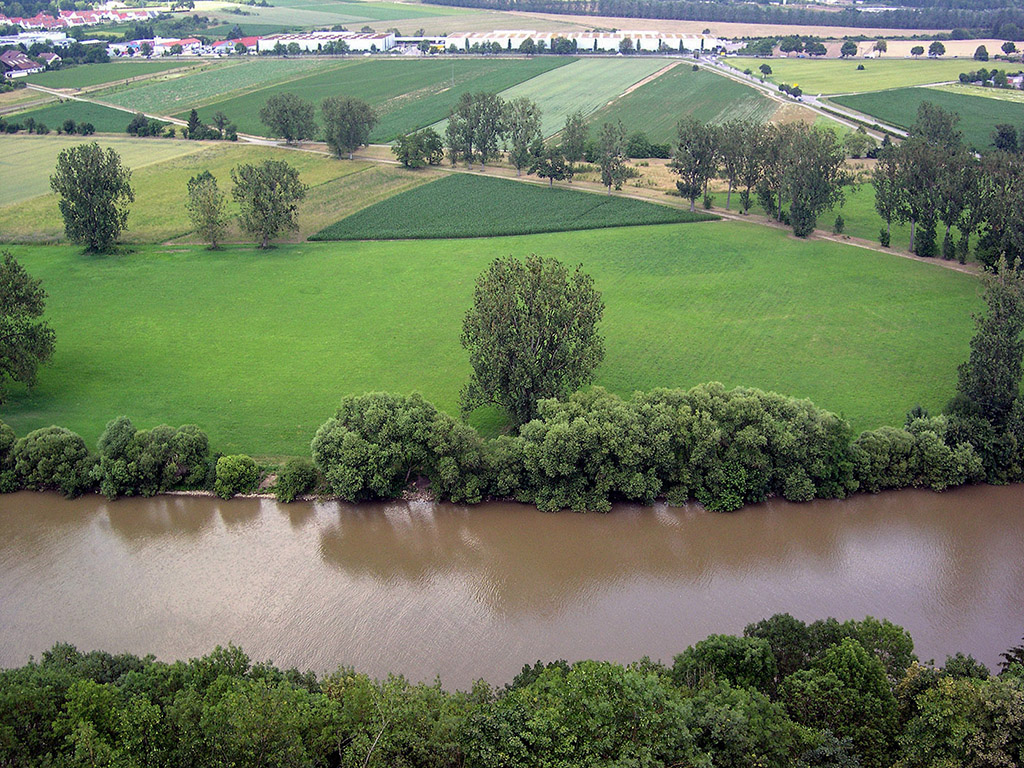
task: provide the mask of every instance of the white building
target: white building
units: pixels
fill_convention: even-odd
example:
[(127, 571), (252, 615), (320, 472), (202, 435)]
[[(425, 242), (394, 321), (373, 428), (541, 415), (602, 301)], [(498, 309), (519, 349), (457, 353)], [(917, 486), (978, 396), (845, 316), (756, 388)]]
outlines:
[(497, 43), (504, 50), (516, 50), (528, 39), (539, 45), (542, 41), (545, 48), (550, 49), (553, 40), (561, 38), (576, 42), (577, 50), (583, 53), (596, 51), (617, 52), (625, 39), (630, 39), (634, 50), (649, 52), (683, 52), (723, 50), (727, 41), (710, 35), (686, 35), (653, 31), (579, 32), (539, 32), (531, 30), (497, 30), (491, 32), (453, 33), (445, 39), (445, 48), (454, 47), (461, 50), (471, 49), (474, 44), (482, 45)]
[(318, 32), (273, 35), (259, 38), (258, 45), (258, 52), (273, 51), (279, 43), (286, 48), (294, 42), (302, 52), (316, 52), (324, 49), (330, 43), (346, 42), (349, 50), (357, 52), (386, 51), (395, 46), (395, 35), (391, 33), (363, 33), (322, 31)]

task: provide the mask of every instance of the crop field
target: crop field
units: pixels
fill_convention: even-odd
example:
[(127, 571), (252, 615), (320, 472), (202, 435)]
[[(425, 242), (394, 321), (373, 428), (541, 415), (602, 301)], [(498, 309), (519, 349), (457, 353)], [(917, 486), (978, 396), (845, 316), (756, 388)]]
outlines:
[(720, 123), (729, 119), (740, 119), (758, 122), (766, 122), (777, 109), (777, 105), (752, 88), (703, 69), (693, 72), (689, 63), (684, 62), (646, 84), (594, 112), (589, 121), (594, 134), (604, 122), (621, 120), (628, 132), (643, 130), (653, 143), (671, 143), (677, 140), (677, 123), (684, 117), (693, 117), (703, 122)]
[(310, 238), (314, 240), (379, 240), (489, 237), (627, 226), (709, 220), (713, 217), (626, 198), (465, 174), (452, 174), (436, 181), (382, 201), (328, 227)]
[(294, 28), (304, 28), (356, 23), (377, 24), (381, 30), (401, 20), (428, 18), (443, 18), (468, 13), (461, 9), (382, 1), (362, 2), (358, 0), (326, 0), (320, 3), (313, 0), (287, 0), (283, 2), (275, 2), (272, 7), (249, 6), (244, 9), (248, 15), (240, 18), (227, 12), (236, 4), (220, 2), (199, 2), (195, 11), (228, 21), (234, 20), (247, 30), (246, 23), (251, 20), (260, 25), (281, 25)]
[(715, 222), (704, 225), (666, 225), (474, 240), (289, 244), (265, 253), (237, 246), (215, 253), (200, 248), (146, 246), (112, 257), (86, 257), (67, 246), (14, 246), (13, 253), (49, 292), (47, 314), (58, 338), (54, 361), (42, 369), (35, 390), (13, 389), (3, 417), (19, 434), (55, 423), (76, 429), (93, 445), (108, 420), (125, 413), (139, 425), (196, 423), (207, 429), (216, 450), (264, 455), (306, 455), (312, 435), (345, 394), (369, 391), (419, 392), (453, 415), (470, 368), (458, 337), (477, 275), (496, 257), (536, 253), (584, 266), (604, 296), (606, 355), (595, 382), (623, 395), (658, 386), (687, 387), (706, 380), (760, 387), (806, 398), (849, 417), (856, 429), (902, 423), (905, 411), (917, 404), (937, 411), (954, 391), (957, 364), (967, 357), (973, 312), (980, 307), (976, 279), (949, 270), (822, 241), (798, 241), (781, 232), (743, 223)]
[(373, 142), (389, 141), (400, 135), (446, 118), (462, 93), (501, 90), (563, 67), (573, 60), (559, 57), (538, 57), (531, 59), (501, 60), (493, 59), (433, 60), (355, 60), (281, 84), (275, 84), (237, 97), (213, 102), (198, 112), (202, 118), (209, 119), (217, 111), (222, 111), (232, 119), (243, 133), (266, 135), (269, 129), (259, 120), (258, 113), (271, 95), (284, 92), (292, 93), (318, 104), (324, 97), (342, 95), (363, 99), (378, 110), (380, 120), (370, 137)]
[[(832, 94), (869, 92), (957, 80), (960, 73), (975, 68), (971, 61), (944, 59), (929, 60), (897, 59), (844, 59), (730, 58), (727, 62), (742, 71), (749, 68), (755, 74), (759, 74), (759, 65), (768, 64), (774, 73), (768, 78), (773, 82), (799, 85), (808, 94)], [(858, 65), (863, 65), (865, 70), (857, 70)]]
[(81, 88), (114, 82), (165, 71), (196, 66), (195, 62), (176, 60), (171, 59), (163, 61), (123, 61), (75, 66), (64, 69), (44, 72), (28, 76), (27, 82), (56, 89)]
[[(567, 115), (581, 109), (586, 116), (618, 97), (630, 87), (665, 67), (666, 60), (658, 58), (588, 58), (576, 60), (554, 71), (550, 71), (502, 91), (499, 95), (507, 100), (524, 96), (536, 102), (542, 112), (542, 132), (547, 138), (563, 128)], [(446, 121), (441, 121), (433, 127), (443, 134)]]
[[(322, 155), (271, 148), (223, 143), (197, 143), (178, 140), (140, 139), (117, 142), (101, 140), (101, 146), (113, 145), (121, 154), (124, 164), (133, 169), (132, 184), (137, 199), (132, 206), (124, 239), (132, 243), (160, 242), (188, 236), (193, 228), (183, 203), (188, 179), (204, 170), (210, 170), (230, 200), (230, 169), (241, 163), (256, 163), (268, 159), (284, 159), (299, 171), (301, 180), (310, 187), (298, 213), (299, 233), (286, 233), (282, 240), (304, 238), (363, 206), (432, 179), (431, 174), (419, 174), (396, 167), (382, 167), (365, 163), (326, 159)], [(18, 167), (36, 169), (31, 188), (36, 196), (26, 199), (27, 195), (15, 199), (16, 204), (0, 207), (0, 232), (5, 240), (28, 242), (54, 242), (64, 237), (55, 194), (49, 193), (48, 178), (54, 167), (58, 147), (34, 147)], [(245, 237), (233, 224), (226, 236), (228, 241), (245, 241)], [(235, 204), (229, 201), (228, 212), (235, 213)]]
[(35, 208), (22, 214), (16, 212), (14, 205), (42, 195), (50, 197), (53, 210), (51, 226), (62, 232), (63, 228), (50, 194), (49, 177), (54, 171), (58, 154), (64, 148), (97, 140), (104, 147), (113, 147), (120, 155), (124, 164), (131, 168), (137, 168), (201, 150), (203, 145), (190, 142), (147, 139), (110, 138), (106, 137), (32, 136), (22, 134), (0, 136), (0, 178), (18, 182), (0, 184), (0, 237), (7, 240), (18, 234), (30, 234), (47, 225)]
[(908, 128), (915, 122), (920, 104), (928, 101), (946, 110), (961, 115), (957, 127), (963, 133), (964, 141), (979, 151), (991, 148), (991, 135), (996, 124), (1004, 123), (1019, 126), (1022, 114), (1021, 105), (1013, 102), (927, 88), (905, 88), (868, 94), (834, 97), (833, 101), (903, 128)]
[(131, 113), (94, 103), (74, 100), (67, 100), (16, 114), (8, 117), (13, 121), (21, 122), (30, 117), (45, 124), (54, 132), (68, 118), (78, 123), (88, 122), (92, 123), (96, 131), (102, 133), (125, 133), (128, 125), (133, 117)]
[(230, 94), (235, 94), (274, 83), (301, 77), (315, 71), (333, 70), (351, 64), (351, 62), (329, 62), (313, 59), (253, 59), (219, 62), (179, 76), (175, 72), (167, 77), (111, 90), (96, 95), (98, 99), (134, 110), (154, 114), (169, 115), (211, 102), (223, 100)]

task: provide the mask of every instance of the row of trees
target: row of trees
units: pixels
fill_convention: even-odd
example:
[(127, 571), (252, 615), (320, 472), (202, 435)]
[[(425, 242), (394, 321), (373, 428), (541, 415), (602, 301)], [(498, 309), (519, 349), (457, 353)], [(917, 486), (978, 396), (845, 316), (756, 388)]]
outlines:
[(712, 635), (676, 655), (670, 665), (645, 659), (626, 666), (596, 660), (529, 664), (503, 688), (479, 680), (466, 692), (447, 692), (438, 683), (415, 685), (395, 674), (378, 681), (345, 666), (322, 677), (253, 662), (234, 645), (184, 663), (95, 651), (84, 653), (60, 643), (24, 667), (0, 671), (0, 762), (6, 765), (146, 765), (155, 768), (204, 768), (229, 765), (364, 768), (492, 768), (621, 765), (713, 765), (719, 768), (865, 768), (988, 765), (1019, 765), (1024, 747), (1024, 669), (1019, 648), (1010, 649), (999, 677), (969, 655), (955, 654), (942, 667), (917, 663), (910, 634), (886, 621), (816, 621), (809, 625), (783, 613), (747, 626), (742, 636)]
[[(130, 206), (134, 199), (130, 169), (122, 165), (119, 155), (111, 147), (104, 151), (94, 142), (64, 149), (59, 154), (55, 172), (50, 179), (51, 188), (58, 196), (58, 205), (64, 221), (66, 235), (70, 241), (84, 245), (87, 252), (110, 252), (126, 227)], [(306, 186), (300, 181), (298, 171), (284, 161), (268, 160), (256, 165), (242, 164), (231, 170), (233, 186), (231, 193), (239, 208), (238, 222), (244, 232), (256, 238), (261, 248), (269, 248), (271, 240), (285, 230), (298, 230), (297, 218), (298, 204), (305, 198)], [(186, 207), (200, 237), (214, 248), (218, 246), (228, 223), (225, 195), (219, 190), (216, 179), (207, 170), (188, 181)]]
[[(339, 157), (346, 153), (351, 160), (353, 152), (368, 142), (370, 133), (377, 122), (377, 117), (372, 107), (358, 99), (346, 97), (329, 97), (322, 101), (320, 107), (325, 139), (332, 152)], [(317, 133), (314, 104), (291, 93), (281, 93), (270, 97), (259, 113), (260, 119), (277, 135), (292, 143), (313, 139)]]
[(852, 180), (845, 167), (845, 149), (832, 130), (809, 127), (804, 124), (761, 124), (744, 121), (730, 121), (718, 126), (687, 118), (680, 122), (678, 129), (678, 148), (669, 166), (680, 178), (676, 186), (680, 195), (690, 200), (692, 211), (698, 197), (706, 194), (710, 180), (721, 177), (728, 183), (726, 207), (730, 208), (732, 191), (739, 189), (742, 211), (749, 211), (754, 192), (768, 214), (792, 224), (795, 235), (806, 236), (813, 231), (818, 216), (843, 200), (843, 187)]
[[(960, 117), (925, 102), (920, 106), (917, 118), (906, 140), (897, 145), (886, 143), (880, 150), (872, 178), (875, 189), (875, 206), (887, 226), (880, 234), (882, 245), (889, 245), (891, 222), (910, 223), (910, 250), (918, 255), (966, 259), (970, 252), (970, 239), (976, 232), (980, 235), (975, 254), (983, 265), (992, 268), (1001, 257), (1012, 263), (1024, 255), (1024, 211), (1018, 191), (1024, 180), (1024, 162), (1017, 150), (1016, 133), (1011, 126), (998, 126), (995, 139), (1002, 147), (980, 158), (964, 144), (956, 125)], [(937, 241), (937, 228), (941, 224), (944, 230), (940, 245)], [(959, 242), (954, 241), (953, 230), (959, 231)]]
[[(482, 168), (504, 150), (519, 175), (525, 169), (551, 181), (572, 179), (576, 171), (576, 164), (586, 159), (599, 167), (602, 183), (609, 189), (620, 189), (629, 174), (626, 164), (629, 143), (621, 122), (602, 124), (596, 140), (591, 140), (584, 114), (578, 110), (568, 116), (558, 144), (545, 145), (541, 128), (541, 113), (537, 104), (524, 97), (505, 102), (495, 93), (463, 93), (458, 103), (450, 112), (444, 138), (444, 148), (452, 166), (463, 160), (471, 167), (474, 162), (480, 162)], [(642, 134), (634, 137), (634, 148), (650, 150), (652, 146)]]

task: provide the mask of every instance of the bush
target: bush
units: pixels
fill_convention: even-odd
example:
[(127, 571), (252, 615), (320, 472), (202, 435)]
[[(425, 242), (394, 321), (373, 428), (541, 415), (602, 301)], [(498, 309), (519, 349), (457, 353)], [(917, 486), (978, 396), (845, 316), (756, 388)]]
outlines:
[(228, 499), (237, 494), (251, 493), (255, 491), (259, 482), (260, 472), (258, 467), (253, 459), (246, 455), (230, 455), (219, 458), (216, 465), (215, 494), (224, 499)]
[(317, 479), (317, 473), (315, 468), (309, 460), (304, 458), (295, 458), (288, 461), (278, 474), (277, 483), (274, 489), (274, 493), (278, 500), (284, 503), (290, 503), (297, 497), (308, 492), (315, 486)]
[(78, 435), (62, 427), (52, 426), (31, 432), (16, 442), (12, 452), (15, 474), (23, 486), (35, 490), (59, 490), (68, 498), (75, 498), (91, 486), (90, 472), (95, 462), (90, 455), (83, 439)]
[(879, 240), (881, 246), (887, 248), (890, 246), (891, 237), (890, 232), (885, 229), (880, 229)]
[(13, 449), (17, 440), (14, 431), (6, 424), (0, 421), (0, 493), (9, 493), (19, 490), (20, 486), (14, 468)]
[(371, 393), (366, 395), (345, 397), (335, 416), (321, 426), (312, 442), (313, 461), (333, 492), (350, 501), (398, 497), (417, 476), (427, 477), (435, 496), (456, 501), (479, 502), (484, 492), (484, 445), (475, 430), (440, 412), (418, 394), (403, 396), (386, 393)]
[(727, 635), (711, 635), (675, 657), (671, 673), (672, 680), (677, 686), (695, 688), (708, 678), (718, 681), (726, 681), (733, 686), (745, 688), (754, 688), (763, 693), (769, 693), (773, 687), (778, 671), (774, 654), (768, 640), (752, 637), (738, 637)]
[(842, 234), (845, 228), (845, 221), (841, 215), (837, 215), (833, 228), (833, 234)]
[(109, 422), (98, 443), (99, 461), (93, 471), (93, 477), (99, 484), (101, 493), (112, 499), (122, 496), (151, 496), (174, 489), (195, 489), (203, 486), (209, 470), (210, 457), (208, 437), (194, 425), (183, 425), (176, 430), (166, 425), (161, 425), (150, 430), (137, 431), (128, 417), (121, 417)]

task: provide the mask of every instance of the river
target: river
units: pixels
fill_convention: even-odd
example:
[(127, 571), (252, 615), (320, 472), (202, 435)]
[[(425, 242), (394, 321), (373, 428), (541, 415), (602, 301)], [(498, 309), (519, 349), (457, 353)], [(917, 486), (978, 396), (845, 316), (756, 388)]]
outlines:
[(664, 661), (711, 633), (741, 633), (745, 624), (781, 611), (803, 619), (885, 617), (909, 629), (923, 661), (964, 650), (994, 668), (1002, 652), (1024, 636), (1024, 486), (978, 486), (949, 492), (907, 491), (801, 504), (774, 501), (730, 514), (711, 514), (695, 508), (617, 506), (610, 515), (545, 514), (521, 505), (494, 503), (471, 507), (414, 502), (350, 505), (333, 502), (281, 504), (265, 499), (231, 500), (177, 496), (109, 502), (96, 495), (68, 502), (56, 495), (24, 492), (0, 498), (0, 666), (19, 666), (59, 641), (116, 652), (150, 653), (167, 660), (203, 655), (218, 644), (239, 643), (253, 659), (325, 672), (344, 664), (379, 677), (395, 671), (417, 681), (440, 677), (446, 688), (466, 688), (477, 677), (501, 684), (533, 660), (597, 658), (628, 662), (646, 655)]

